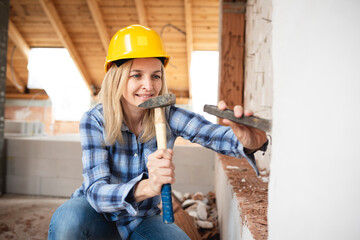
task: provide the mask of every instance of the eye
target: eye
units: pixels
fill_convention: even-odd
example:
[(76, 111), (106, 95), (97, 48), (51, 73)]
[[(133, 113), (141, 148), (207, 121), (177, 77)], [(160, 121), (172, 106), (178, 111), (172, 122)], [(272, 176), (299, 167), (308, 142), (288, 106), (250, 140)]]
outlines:
[(134, 74), (129, 77), (131, 77), (136, 79), (141, 77), (141, 74)]
[(158, 75), (156, 74), (152, 76), (154, 80), (155, 79), (156, 80), (161, 79), (161, 75)]

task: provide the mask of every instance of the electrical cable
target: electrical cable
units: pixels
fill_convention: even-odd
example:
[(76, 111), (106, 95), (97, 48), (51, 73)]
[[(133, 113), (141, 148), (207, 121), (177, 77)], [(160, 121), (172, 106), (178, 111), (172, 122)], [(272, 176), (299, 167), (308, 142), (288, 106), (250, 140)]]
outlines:
[[(186, 32), (182, 30), (176, 26), (172, 24), (168, 24), (164, 25), (161, 29), (160, 33), (160, 37), (163, 38), (162, 35), (163, 37), (163, 32), (165, 28), (169, 27), (173, 28), (179, 32), (186, 36)], [(177, 68), (177, 66), (173, 65), (171, 61), (170, 60), (169, 65), (170, 65), (175, 68)]]

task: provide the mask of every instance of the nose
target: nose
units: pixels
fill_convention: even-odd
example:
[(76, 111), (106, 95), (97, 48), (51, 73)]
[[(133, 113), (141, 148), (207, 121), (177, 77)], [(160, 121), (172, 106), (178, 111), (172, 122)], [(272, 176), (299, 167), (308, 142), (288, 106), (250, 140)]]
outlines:
[(142, 87), (147, 90), (151, 90), (152, 89), (152, 85), (151, 76), (144, 76), (143, 83), (142, 82)]

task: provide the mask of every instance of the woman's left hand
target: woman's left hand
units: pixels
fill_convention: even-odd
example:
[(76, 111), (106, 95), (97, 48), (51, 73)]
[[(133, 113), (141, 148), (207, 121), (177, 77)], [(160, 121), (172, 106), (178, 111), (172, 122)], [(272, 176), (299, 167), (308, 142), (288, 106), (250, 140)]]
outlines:
[[(267, 140), (266, 133), (263, 131), (258, 129), (233, 122), (227, 119), (223, 119), (223, 123), (230, 126), (240, 142), (241, 142), (244, 147), (245, 148), (251, 151), (253, 151), (258, 149), (262, 147), (263, 145)], [(248, 110), (244, 110), (242, 106), (238, 105), (236, 105), (233, 110), (234, 110), (234, 116), (236, 117), (240, 117), (244, 116), (248, 117), (253, 115), (253, 112)], [(225, 110), (227, 107), (225, 101), (221, 100), (218, 104), (218, 108), (221, 110)]]

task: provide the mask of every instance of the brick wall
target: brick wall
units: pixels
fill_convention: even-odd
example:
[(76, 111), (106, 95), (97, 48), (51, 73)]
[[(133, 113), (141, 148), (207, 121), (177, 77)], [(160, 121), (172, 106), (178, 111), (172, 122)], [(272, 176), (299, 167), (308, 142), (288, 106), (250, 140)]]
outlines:
[(34, 121), (38, 121), (44, 123), (44, 133), (47, 135), (75, 134), (79, 132), (79, 121), (57, 121), (53, 119), (52, 106), (50, 100), (11, 100), (7, 99), (5, 107), (5, 120), (11, 120)]

